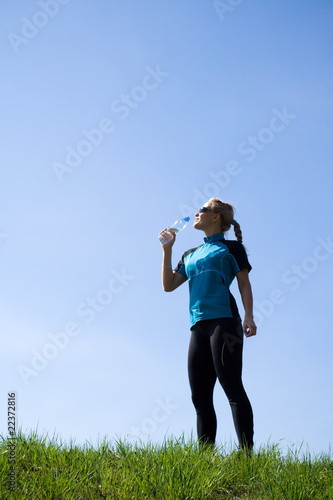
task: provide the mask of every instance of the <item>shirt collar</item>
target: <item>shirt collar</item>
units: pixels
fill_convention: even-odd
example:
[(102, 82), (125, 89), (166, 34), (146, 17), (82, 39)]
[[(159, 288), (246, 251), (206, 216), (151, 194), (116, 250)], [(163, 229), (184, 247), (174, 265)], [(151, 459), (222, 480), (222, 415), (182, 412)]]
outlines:
[(222, 232), (220, 233), (214, 234), (207, 237), (204, 237), (204, 242), (207, 243), (212, 243), (219, 240), (223, 239), (224, 241), (224, 233)]

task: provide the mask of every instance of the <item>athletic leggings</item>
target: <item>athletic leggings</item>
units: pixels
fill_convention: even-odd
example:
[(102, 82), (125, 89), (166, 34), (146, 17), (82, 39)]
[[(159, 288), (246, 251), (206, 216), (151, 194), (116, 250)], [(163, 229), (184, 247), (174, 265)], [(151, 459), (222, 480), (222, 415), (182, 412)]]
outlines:
[(206, 444), (215, 444), (217, 421), (213, 403), (213, 392), (216, 381), (218, 379), (228, 399), (231, 409), (236, 432), (240, 448), (253, 448), (253, 415), (251, 405), (243, 386), (241, 374), (242, 366), (243, 331), (240, 319), (228, 318), (199, 321), (191, 329), (191, 336), (188, 359), (188, 371), (193, 403), (197, 413), (197, 431), (199, 442)]

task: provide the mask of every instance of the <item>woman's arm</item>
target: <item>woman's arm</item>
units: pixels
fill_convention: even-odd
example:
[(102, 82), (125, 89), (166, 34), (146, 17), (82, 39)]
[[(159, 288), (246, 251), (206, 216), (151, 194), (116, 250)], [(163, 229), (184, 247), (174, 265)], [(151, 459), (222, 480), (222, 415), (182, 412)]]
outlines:
[(176, 238), (176, 234), (172, 231), (172, 239), (166, 244), (161, 244), (163, 250), (162, 271), (162, 286), (164, 291), (169, 292), (173, 291), (186, 281), (186, 278), (181, 275), (180, 273), (172, 271), (171, 259), (172, 253), (172, 247)]
[(245, 315), (244, 319), (243, 324), (244, 333), (246, 337), (250, 337), (256, 335), (257, 328), (254, 322), (253, 315), (253, 298), (251, 286), (249, 279), (248, 273), (248, 269), (244, 268), (236, 274), (238, 285), (242, 300), (245, 311)]

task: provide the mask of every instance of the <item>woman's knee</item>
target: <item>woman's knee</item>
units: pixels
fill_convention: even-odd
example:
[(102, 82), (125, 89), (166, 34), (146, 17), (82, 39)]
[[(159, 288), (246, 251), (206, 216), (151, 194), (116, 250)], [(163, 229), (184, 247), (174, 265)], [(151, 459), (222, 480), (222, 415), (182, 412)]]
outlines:
[(193, 404), (197, 411), (198, 410), (212, 408), (213, 408), (213, 397), (210, 395), (204, 392), (198, 392), (192, 391), (191, 399)]

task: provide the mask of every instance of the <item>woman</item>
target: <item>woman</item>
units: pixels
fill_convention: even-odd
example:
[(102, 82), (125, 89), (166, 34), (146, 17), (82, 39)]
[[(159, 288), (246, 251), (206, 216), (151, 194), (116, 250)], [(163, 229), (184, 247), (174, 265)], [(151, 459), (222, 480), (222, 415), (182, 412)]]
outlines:
[[(211, 198), (195, 215), (193, 227), (205, 233), (204, 245), (186, 251), (173, 271), (171, 263), (172, 249), (176, 236), (172, 232), (172, 239), (163, 245), (162, 284), (164, 291), (171, 292), (189, 280), (191, 336), (188, 358), (188, 371), (192, 397), (197, 416), (197, 433), (200, 444), (215, 444), (217, 422), (213, 402), (213, 392), (216, 381), (218, 379), (229, 401), (240, 449), (252, 450), (253, 444), (253, 415), (251, 405), (244, 389), (241, 376), (242, 366), (243, 331), (246, 337), (256, 336), (256, 326), (253, 319), (253, 302), (251, 286), (248, 275), (251, 268), (242, 241), (242, 233), (239, 225), (234, 219), (234, 211), (233, 206), (216, 198)], [(243, 328), (235, 300), (229, 290), (230, 284), (236, 275), (245, 313)], [(224, 233), (230, 229), (233, 224), (237, 241), (224, 239)]]

